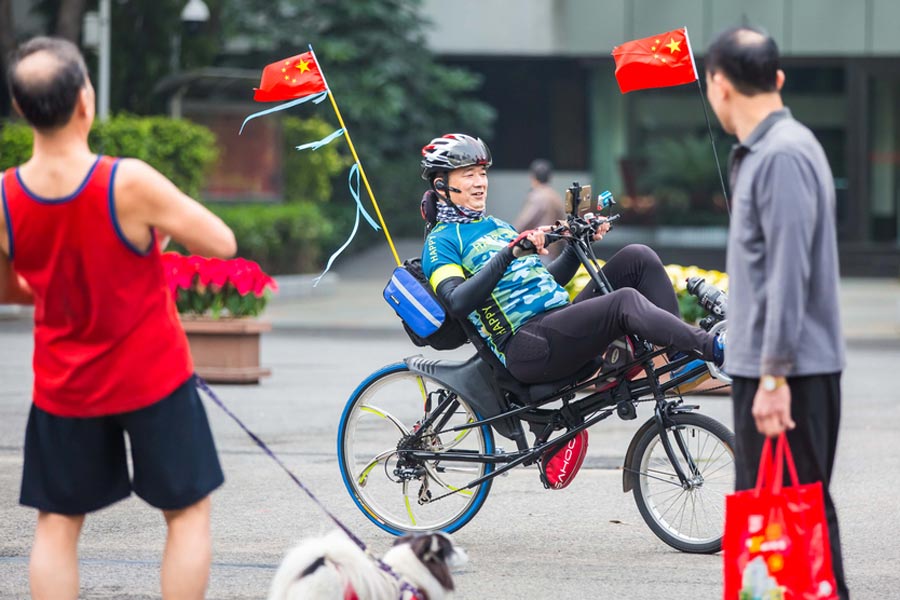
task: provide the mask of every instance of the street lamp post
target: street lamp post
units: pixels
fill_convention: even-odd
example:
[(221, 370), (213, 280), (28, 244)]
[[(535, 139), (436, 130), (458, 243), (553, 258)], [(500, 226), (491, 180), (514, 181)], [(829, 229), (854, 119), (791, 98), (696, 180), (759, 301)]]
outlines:
[(111, 0), (100, 0), (99, 7), (99, 90), (97, 112), (98, 116), (101, 121), (108, 119), (109, 109), (110, 83), (110, 57), (111, 45), (110, 38), (111, 22)]
[[(181, 59), (182, 37), (181, 26), (185, 25), (192, 26), (197, 26), (209, 20), (210, 14), (208, 6), (201, 0), (189, 0), (182, 10), (180, 17), (181, 22), (173, 35), (170, 62), (170, 69), (173, 75), (181, 71)], [(187, 86), (183, 85), (174, 92), (170, 101), (170, 117), (175, 118), (182, 118), (182, 99)]]

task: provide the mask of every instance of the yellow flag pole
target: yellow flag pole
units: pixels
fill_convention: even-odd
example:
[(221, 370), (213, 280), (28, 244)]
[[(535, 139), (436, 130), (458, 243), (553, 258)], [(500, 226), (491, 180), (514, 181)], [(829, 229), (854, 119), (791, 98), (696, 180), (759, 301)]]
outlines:
[(311, 45), (309, 47), (315, 60), (323, 79), (328, 96), (347, 141), (352, 155), (358, 167), (361, 177), (369, 196), (394, 258), (398, 266), (402, 264), (390, 234), (372, 190), (347, 128), (344, 122), (338, 106), (325, 78), (324, 73)]

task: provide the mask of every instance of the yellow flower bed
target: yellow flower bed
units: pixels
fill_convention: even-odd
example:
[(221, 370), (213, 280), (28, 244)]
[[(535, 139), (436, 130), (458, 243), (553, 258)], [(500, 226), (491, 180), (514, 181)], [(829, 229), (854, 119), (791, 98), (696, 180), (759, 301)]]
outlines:
[[(715, 270), (705, 270), (692, 265), (685, 267), (680, 265), (672, 264), (664, 267), (676, 292), (682, 316), (687, 322), (694, 323), (705, 315), (705, 311), (697, 304), (696, 299), (687, 292), (686, 282), (689, 277), (699, 276), (705, 279), (707, 283), (712, 285), (727, 293), (728, 288), (728, 277), (726, 273)], [(590, 283), (590, 277), (584, 267), (580, 266), (574, 277), (565, 287), (570, 299), (574, 299), (577, 294)], [(602, 267), (604, 261), (598, 261)]]
[(673, 264), (671, 265), (666, 265), (665, 269), (676, 292), (679, 296), (687, 292), (686, 287), (686, 282), (690, 277), (699, 276), (705, 279), (707, 283), (713, 285), (727, 293), (728, 285), (728, 274), (717, 270), (704, 270), (692, 265), (692, 266), (685, 267), (680, 265)]

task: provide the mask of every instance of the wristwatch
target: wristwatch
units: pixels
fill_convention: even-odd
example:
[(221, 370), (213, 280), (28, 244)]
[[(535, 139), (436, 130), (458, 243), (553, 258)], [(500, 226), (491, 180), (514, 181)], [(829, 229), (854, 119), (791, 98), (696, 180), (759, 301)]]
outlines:
[(784, 385), (786, 385), (786, 379), (783, 377), (778, 377), (770, 375), (763, 375), (760, 380), (760, 385), (763, 390), (767, 392), (772, 392)]

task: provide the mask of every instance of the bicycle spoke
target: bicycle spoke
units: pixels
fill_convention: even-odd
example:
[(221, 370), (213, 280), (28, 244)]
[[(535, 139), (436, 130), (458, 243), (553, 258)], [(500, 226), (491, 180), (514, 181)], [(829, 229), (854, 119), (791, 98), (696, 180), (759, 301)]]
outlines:
[[(443, 447), (444, 450), (450, 450), (460, 445), (468, 436), (474, 429), (467, 429), (462, 431), (457, 432), (457, 434), (451, 442)], [(473, 423), (475, 419), (469, 418), (466, 422), (466, 424)], [(435, 436), (439, 436), (440, 432), (433, 434)]]
[(446, 483), (436, 472), (433, 466), (426, 463), (425, 468), (426, 471), (431, 478), (442, 487), (450, 491), (457, 492), (464, 495), (471, 495), (473, 491), (459, 488)]
[(375, 415), (387, 420), (394, 424), (403, 435), (408, 435), (410, 432), (401, 422), (389, 413), (371, 405), (360, 405), (360, 411)]
[(648, 468), (645, 472), (647, 473), (651, 473), (659, 475), (664, 476), (672, 477), (677, 479), (677, 474), (673, 471), (664, 471), (660, 469), (652, 469)]
[(669, 507), (660, 515), (660, 519), (664, 519), (673, 506), (675, 506), (675, 502), (684, 495), (685, 491), (681, 489), (679, 494), (669, 503)]
[(368, 476), (371, 471), (377, 464), (391, 455), (396, 453), (396, 449), (389, 449), (377, 455), (368, 463), (364, 467), (357, 478), (357, 482), (362, 486), (365, 486)]
[(661, 499), (661, 503), (665, 503), (667, 500), (671, 499), (684, 491), (680, 486), (677, 488), (666, 488), (659, 491), (647, 495), (647, 499), (652, 498), (662, 495), (665, 496)]
[(408, 480), (403, 482), (402, 489), (402, 493), (407, 514), (411, 525), (416, 526), (416, 521), (412, 509), (408, 492), (409, 482)]
[(648, 472), (640, 471), (635, 472), (639, 475), (643, 475), (650, 479), (659, 481), (676, 486), (681, 489), (681, 483), (676, 478), (673, 482), (671, 479), (666, 479), (657, 476), (651, 475)]

